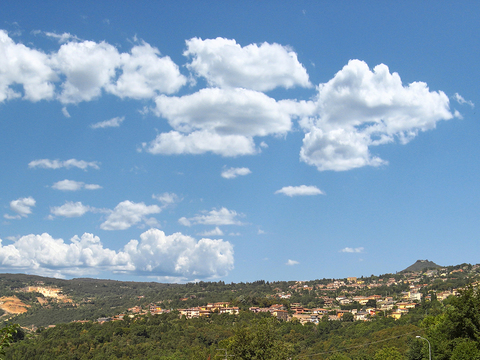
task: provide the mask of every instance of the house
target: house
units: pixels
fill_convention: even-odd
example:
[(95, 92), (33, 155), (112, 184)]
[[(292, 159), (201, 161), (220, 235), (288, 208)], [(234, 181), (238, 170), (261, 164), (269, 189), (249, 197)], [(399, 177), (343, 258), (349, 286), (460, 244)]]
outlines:
[(400, 302), (396, 304), (396, 305), (398, 309), (410, 309), (414, 308), (418, 306), (418, 304), (414, 303)]
[(142, 310), (141, 306), (136, 306), (132, 308), (127, 309), (129, 310), (128, 311), (133, 313), (136, 314), (140, 313)]
[(302, 325), (309, 322), (314, 323), (318, 323), (319, 321), (317, 316), (316, 315), (308, 314), (293, 314), (292, 316), (292, 320), (294, 319), (298, 319)]
[(336, 311), (337, 315), (337, 316), (339, 319), (342, 318), (345, 313), (349, 313), (351, 311), (345, 310), (338, 310)]
[(314, 308), (316, 309), (312, 309), (312, 313), (315, 315), (324, 315), (328, 313), (328, 310), (327, 309), (319, 308)]
[(402, 316), (402, 312), (393, 312), (389, 315), (387, 316), (394, 318), (396, 320), (397, 320)]
[(288, 311), (284, 310), (275, 310), (271, 312), (273, 316), (275, 316), (278, 320), (287, 321), (288, 319)]
[(274, 304), (270, 306), (270, 309), (273, 310), (286, 310), (286, 307), (282, 304)]
[(219, 309), (219, 313), (222, 314), (232, 314), (236, 315), (239, 314), (239, 308), (237, 307), (223, 307)]
[(311, 313), (311, 309), (305, 308), (301, 306), (293, 307), (289, 308), (297, 314)]
[(357, 312), (354, 316), (355, 321), (364, 321), (368, 320), (369, 313), (365, 312)]

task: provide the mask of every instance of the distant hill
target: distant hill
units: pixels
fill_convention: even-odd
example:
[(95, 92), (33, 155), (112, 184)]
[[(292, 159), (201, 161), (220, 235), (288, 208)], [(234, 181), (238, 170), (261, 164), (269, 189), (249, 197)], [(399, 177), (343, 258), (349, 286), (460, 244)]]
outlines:
[(400, 272), (414, 272), (421, 271), (427, 269), (439, 268), (443, 267), (435, 263), (431, 261), (425, 260), (417, 260), (415, 263)]

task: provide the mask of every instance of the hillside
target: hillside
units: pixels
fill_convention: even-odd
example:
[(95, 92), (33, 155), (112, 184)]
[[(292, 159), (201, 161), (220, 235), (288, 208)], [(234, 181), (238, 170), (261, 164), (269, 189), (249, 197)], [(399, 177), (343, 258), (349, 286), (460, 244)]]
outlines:
[[(20, 274), (0, 274), (0, 298), (5, 299), (0, 307), (0, 320), (14, 322), (31, 329), (80, 320), (93, 320), (127, 313), (129, 309), (135, 308), (142, 312), (148, 312), (151, 307), (166, 310), (185, 309), (203, 306), (210, 303), (227, 302), (245, 312), (251, 307), (264, 308), (281, 303), (288, 309), (295, 304), (308, 308), (321, 308), (349, 310), (362, 308), (356, 299), (371, 296), (384, 298), (387, 294), (391, 297), (390, 301), (401, 301), (408, 294), (418, 300), (432, 292), (446, 293), (480, 279), (480, 265), (461, 264), (444, 268), (440, 268), (438, 272), (422, 271), (355, 278), (335, 279), (321, 279), (306, 281), (282, 281), (270, 282), (261, 280), (250, 283), (201, 282), (182, 284), (166, 284), (151, 282), (132, 282), (82, 278), (67, 280)], [(426, 269), (439, 265), (426, 261), (417, 261)], [(16, 309), (10, 307), (11, 299), (15, 299)]]

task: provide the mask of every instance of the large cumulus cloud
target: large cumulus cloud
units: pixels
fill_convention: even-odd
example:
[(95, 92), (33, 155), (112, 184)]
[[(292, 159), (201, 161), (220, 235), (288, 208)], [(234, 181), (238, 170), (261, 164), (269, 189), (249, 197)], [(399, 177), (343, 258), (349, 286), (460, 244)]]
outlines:
[(23, 86), (24, 94), (24, 98), (31, 101), (38, 101), (44, 99), (53, 99), (55, 90), (54, 81), (59, 79), (49, 64), (49, 57), (44, 53), (35, 49), (31, 49), (22, 44), (16, 44), (8, 35), (4, 30), (0, 30), (0, 102), (23, 96), (18, 91), (14, 90), (13, 85), (18, 84)]
[(162, 133), (153, 141), (145, 146), (147, 150), (152, 153), (172, 154), (183, 153), (197, 154), (209, 151), (224, 156), (250, 155), (257, 152), (253, 138), (271, 135), (279, 136), (287, 134), (292, 129), (292, 118), (305, 111), (303, 108), (308, 107), (306, 102), (298, 102), (290, 100), (282, 100), (278, 101), (260, 92), (239, 88), (232, 89), (206, 88), (193, 94), (180, 97), (159, 96), (156, 100), (156, 113), (167, 120), (174, 130), (168, 133)]
[(198, 76), (204, 77), (211, 86), (220, 87), (230, 87), (245, 88), (260, 91), (267, 91), (279, 87), (290, 88), (296, 86), (307, 87), (311, 86), (306, 70), (298, 60), (296, 53), (289, 48), (275, 43), (271, 44), (265, 42), (259, 45), (252, 44), (242, 47), (234, 40), (219, 37), (215, 39), (207, 39), (193, 38), (186, 41), (187, 49), (183, 54), (192, 58), (191, 62), (186, 66)]
[(388, 67), (383, 64), (377, 65), (372, 71), (364, 61), (352, 60), (328, 82), (318, 86), (318, 93), (314, 101), (315, 109), (311, 116), (303, 119), (301, 125), (306, 133), (300, 155), (302, 161), (315, 166), (320, 170), (347, 170), (368, 165), (377, 166), (387, 162), (371, 154), (370, 147), (397, 141), (404, 144), (414, 138), (419, 132), (435, 128), (438, 121), (451, 119), (453, 115), (450, 110), (448, 97), (442, 92), (430, 91), (426, 83), (414, 82), (406, 86), (403, 85), (399, 74), (390, 72)]
[(144, 42), (133, 46), (130, 52), (120, 53), (116, 47), (106, 42), (82, 41), (69, 35), (64, 37), (66, 42), (62, 44), (57, 52), (47, 53), (14, 42), (5, 30), (0, 30), (0, 102), (22, 96), (12, 85), (20, 84), (24, 90), (23, 98), (32, 101), (56, 99), (65, 104), (74, 104), (84, 101), (90, 101), (101, 96), (103, 91), (123, 98), (128, 97), (136, 99), (151, 98), (161, 93), (171, 94), (179, 90), (186, 82), (186, 77), (180, 74), (178, 66), (167, 56), (162, 57), (158, 49)]
[(47, 233), (36, 235), (32, 234), (20, 237), (11, 244), (5, 246), (0, 239), (0, 269), (26, 271), (37, 274), (62, 277), (72, 275), (77, 276), (97, 274), (101, 271), (122, 272), (138, 275), (184, 280), (213, 278), (227, 275), (229, 271), (233, 269), (234, 259), (233, 247), (228, 241), (207, 239), (198, 240), (180, 233), (169, 235), (158, 229), (151, 229), (140, 235), (140, 240), (130, 240), (123, 249), (116, 251), (104, 247), (99, 237), (86, 233), (81, 236), (74, 236), (68, 243), (61, 239), (56, 239)]

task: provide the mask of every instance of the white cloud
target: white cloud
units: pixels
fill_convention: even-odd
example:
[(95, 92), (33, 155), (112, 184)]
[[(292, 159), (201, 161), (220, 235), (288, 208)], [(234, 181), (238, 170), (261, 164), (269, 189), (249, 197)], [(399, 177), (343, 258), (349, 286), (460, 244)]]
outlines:
[(245, 215), (240, 214), (233, 210), (229, 210), (223, 206), (222, 208), (218, 210), (214, 209), (210, 211), (204, 211), (200, 214), (188, 219), (184, 217), (179, 219), (179, 223), (186, 226), (190, 226), (194, 224), (215, 225), (243, 225), (243, 223), (237, 219), (238, 217), (242, 217)]
[(160, 134), (148, 145), (144, 145), (149, 153), (178, 154), (184, 153), (197, 154), (209, 151), (225, 156), (232, 156), (252, 154), (258, 152), (253, 141), (253, 137), (270, 135), (281, 136), (286, 134), (291, 130), (292, 124), (291, 118), (310, 111), (315, 107), (312, 103), (285, 100), (277, 101), (260, 92), (244, 89), (231, 89), (205, 88), (193, 94), (180, 97), (169, 97), (162, 95), (156, 98), (156, 115), (166, 118), (175, 131)]
[(61, 85), (62, 89), (59, 99), (63, 104), (76, 103), (83, 101), (89, 101), (101, 95), (102, 89), (109, 85), (115, 75), (115, 70), (120, 64), (120, 55), (115, 47), (104, 42), (98, 43), (91, 41), (85, 41), (81, 42), (69, 42), (61, 46), (57, 53), (52, 55), (52, 64), (55, 69), (66, 77), (65, 82)]
[(89, 206), (84, 205), (80, 202), (67, 202), (63, 205), (58, 207), (52, 207), (50, 210), (51, 213), (56, 216), (61, 216), (70, 218), (73, 217), (79, 217), (83, 216), (86, 212), (95, 210)]
[(460, 105), (466, 104), (474, 108), (474, 104), (473, 102), (469, 100), (465, 100), (460, 94), (456, 93), (454, 94), (454, 98)]
[(204, 130), (223, 135), (266, 136), (272, 134), (284, 134), (290, 131), (292, 124), (289, 114), (297, 111), (292, 101), (277, 101), (260, 92), (244, 89), (231, 89), (205, 88), (193, 94), (180, 97), (169, 97), (162, 95), (156, 98), (156, 110), (158, 115), (166, 118), (175, 130), (189, 133), (198, 130)]
[(190, 221), (185, 217), (183, 217), (178, 220), (179, 224), (180, 224), (184, 226), (190, 226), (192, 225)]
[(218, 227), (215, 227), (214, 229), (207, 231), (202, 232), (197, 234), (197, 235), (202, 236), (223, 236), (224, 234), (222, 230)]
[(319, 189), (315, 186), (310, 186), (302, 185), (300, 186), (288, 186), (276, 191), (275, 194), (282, 194), (286, 195), (290, 197), (297, 196), (303, 196), (322, 195), (325, 193)]
[(178, 66), (167, 56), (160, 58), (160, 52), (155, 48), (144, 42), (142, 44), (132, 47), (131, 54), (126, 53), (121, 54), (121, 68), (122, 72), (115, 85), (111, 85), (108, 89), (110, 92), (122, 98), (127, 97), (138, 99), (147, 98), (151, 98), (161, 93), (171, 94), (177, 92), (180, 88), (186, 84), (187, 80), (184, 76), (180, 74)]
[(299, 264), (299, 262), (294, 260), (289, 259), (286, 264), (286, 265), (291, 266)]
[(62, 44), (72, 40), (77, 41), (81, 40), (76, 36), (69, 33), (57, 34), (53, 32), (45, 32), (44, 34), (48, 37), (50, 37), (58, 40), (58, 42)]
[(170, 193), (166, 192), (165, 193), (157, 195), (153, 194), (151, 198), (155, 199), (161, 203), (162, 203), (163, 207), (170, 206), (182, 200), (174, 193)]
[(53, 184), (52, 187), (53, 189), (65, 191), (77, 191), (83, 189), (92, 190), (101, 189), (101, 186), (96, 184), (86, 184), (83, 182), (79, 182), (72, 180), (64, 179), (66, 180), (59, 181)]
[(365, 250), (364, 249), (363, 247), (353, 248), (347, 247), (343, 249), (342, 248), (341, 252), (348, 253), (361, 253)]
[(97, 190), (102, 188), (103, 187), (97, 184), (84, 184), (84, 188), (87, 190)]
[(122, 122), (124, 121), (125, 117), (116, 117), (109, 120), (107, 120), (93, 124), (90, 127), (93, 129), (103, 128), (112, 127), (119, 127)]
[(300, 123), (306, 133), (300, 155), (301, 160), (322, 170), (342, 171), (364, 166), (379, 166), (387, 162), (371, 154), (369, 147), (394, 142), (397, 138), (401, 144), (405, 144), (416, 136), (418, 132), (433, 129), (438, 121), (451, 119), (453, 116), (449, 109), (449, 98), (442, 92), (431, 92), (424, 82), (415, 82), (403, 87), (400, 77), (397, 73), (391, 73), (385, 64), (377, 65), (372, 72), (364, 61), (352, 60), (328, 82), (318, 86), (318, 95), (314, 101), (316, 109), (309, 118), (304, 118)]
[(109, 214), (105, 222), (100, 225), (101, 229), (106, 230), (124, 230), (129, 228), (132, 226), (141, 222), (152, 221), (146, 218), (147, 215), (159, 213), (161, 212), (161, 208), (156, 205), (147, 206), (143, 202), (139, 203), (135, 203), (127, 200), (120, 203), (114, 209), (111, 214)]
[(51, 99), (54, 97), (55, 87), (53, 82), (57, 80), (57, 76), (48, 64), (49, 58), (45, 53), (29, 48), (22, 44), (15, 44), (13, 40), (9, 37), (6, 31), (0, 29), (0, 103), (6, 100), (22, 97), (12, 86), (18, 84), (22, 86), (24, 93), (23, 98), (34, 102), (45, 99)]
[(2, 245), (0, 239), (0, 267), (5, 270), (10, 270), (14, 269), (21, 270), (42, 275), (56, 275), (56, 276), (93, 274), (103, 269), (127, 270), (132, 268), (127, 254), (121, 252), (117, 253), (113, 250), (103, 248), (99, 238), (87, 233), (80, 238), (76, 236), (72, 238), (69, 244), (65, 243), (62, 239), (55, 239), (50, 235), (45, 233), (40, 235), (29, 235), (23, 236), (13, 242), (15, 243), (6, 246)]
[(3, 216), (7, 219), (19, 219), (22, 217), (27, 217), (30, 213), (31, 215), (31, 208), (35, 206), (36, 202), (34, 198), (32, 197), (29, 197), (25, 198), (20, 198), (16, 200), (11, 201), (10, 204), (10, 209), (18, 214), (18, 215), (13, 216), (6, 214)]
[(81, 237), (75, 236), (67, 243), (62, 239), (56, 239), (46, 233), (39, 235), (27, 235), (13, 240), (13, 244), (4, 245), (0, 239), (0, 269), (7, 271), (14, 269), (36, 274), (58, 277), (92, 275), (104, 271), (124, 272), (136, 275), (157, 276), (163, 279), (173, 278), (183, 281), (204, 278), (214, 278), (227, 275), (229, 271), (233, 269), (234, 259), (233, 247), (229, 242), (221, 240), (203, 239), (198, 241), (191, 237), (176, 233), (168, 236), (158, 229), (150, 229), (140, 235), (140, 240), (131, 240), (119, 251), (105, 248), (98, 237), (91, 234), (85, 233)]
[(186, 66), (198, 76), (204, 77), (211, 86), (222, 87), (239, 87), (261, 91), (267, 91), (279, 87), (290, 88), (296, 86), (311, 87), (306, 70), (298, 60), (295, 52), (288, 48), (275, 43), (271, 44), (265, 42), (259, 45), (253, 44), (242, 47), (235, 41), (219, 37), (215, 39), (205, 39), (193, 38), (186, 41), (187, 49), (183, 55), (192, 57), (192, 61)]
[(71, 116), (68, 111), (66, 107), (63, 107), (61, 111), (62, 111), (62, 113), (65, 117), (70, 118)]
[(250, 169), (243, 167), (241, 168), (229, 168), (222, 171), (221, 175), (223, 178), (230, 179), (236, 178), (238, 176), (243, 176), (247, 175), (251, 173)]
[(32, 161), (27, 165), (31, 168), (35, 168), (37, 167), (47, 169), (53, 169), (66, 168), (68, 169), (74, 167), (79, 168), (85, 170), (90, 167), (95, 169), (99, 169), (99, 163), (94, 161), (95, 162), (87, 162), (83, 160), (70, 159), (65, 161), (45, 159), (36, 160)]
[[(161, 93), (171, 94), (179, 90), (187, 81), (186, 77), (180, 74), (178, 66), (167, 56), (162, 58), (157, 49), (144, 42), (133, 47), (129, 53), (121, 53), (112, 45), (105, 42), (82, 41), (70, 33), (59, 34), (58, 33), (35, 31), (56, 39), (62, 44), (57, 52), (46, 53), (29, 48), (22, 44), (16, 44), (5, 31), (0, 30), (0, 68), (4, 71), (0, 72), (0, 102), (23, 96), (11, 86), (17, 84), (23, 85), (24, 98), (31, 101), (56, 98), (64, 104), (77, 103), (84, 101), (90, 101), (100, 96), (106, 91), (122, 98), (128, 97), (137, 99), (151, 98)], [(69, 117), (65, 106), (62, 110), (65, 116)], [(56, 91), (56, 83), (60, 91)]]
[[(194, 74), (205, 78), (210, 86), (192, 94), (179, 97), (163, 96), (176, 92), (189, 81), (168, 56), (161, 56), (159, 50), (144, 42), (134, 45), (130, 51), (122, 53), (114, 46), (105, 42), (83, 41), (70, 34), (44, 33), (63, 42), (57, 52), (45, 53), (14, 42), (4, 30), (0, 30), (0, 102), (21, 97), (31, 101), (56, 99), (65, 104), (91, 101), (106, 92), (122, 98), (155, 99), (155, 114), (169, 121), (172, 131), (159, 134), (152, 142), (143, 144), (143, 149), (154, 154), (200, 154), (209, 152), (223, 156), (236, 156), (257, 154), (267, 145), (261, 138), (256, 145), (256, 138), (268, 136), (286, 136), (292, 129), (294, 119), (301, 118), (300, 124), (305, 133), (300, 155), (301, 161), (317, 167), (318, 171), (329, 170), (340, 171), (366, 166), (379, 166), (388, 162), (371, 153), (372, 146), (398, 141), (404, 145), (420, 132), (433, 129), (438, 121), (462, 116), (458, 111), (450, 112), (448, 97), (441, 91), (431, 91), (424, 82), (416, 82), (403, 86), (399, 74), (390, 72), (386, 65), (381, 64), (370, 70), (365, 62), (353, 59), (329, 81), (318, 86), (318, 94), (313, 101), (282, 100), (278, 101), (261, 92), (279, 87), (310, 86), (307, 72), (290, 48), (277, 44), (261, 43), (242, 47), (233, 40), (221, 38), (204, 40), (196, 38), (188, 40), (185, 55), (191, 58), (187, 66)], [(57, 160), (42, 159), (31, 163), (31, 167), (58, 168), (64, 166)], [(92, 125), (96, 128), (119, 125), (121, 117)], [(461, 104), (475, 105), (457, 93), (453, 98)], [(62, 107), (63, 115), (70, 117), (67, 108)]]
[(159, 134), (155, 139), (148, 144), (144, 143), (143, 146), (147, 151), (153, 154), (162, 154), (166, 155), (181, 154), (202, 154), (207, 152), (211, 152), (218, 155), (228, 156), (251, 155), (257, 153), (254, 142), (252, 138), (240, 135), (220, 135), (206, 131), (196, 131), (190, 134), (185, 135), (176, 131)]
[(130, 256), (131, 262), (135, 267), (135, 271), (144, 275), (173, 276), (179, 276), (185, 279), (206, 278), (225, 276), (233, 267), (233, 246), (228, 242), (222, 240), (202, 239), (197, 242), (194, 238), (177, 233), (167, 236), (161, 231), (157, 229), (151, 229), (140, 235), (140, 243), (136, 240), (132, 240), (125, 246), (124, 251)]
[[(131, 54), (125, 53), (120, 54), (116, 48), (104, 42), (98, 43), (90, 41), (70, 42), (61, 46), (58, 52), (53, 58), (53, 62), (58, 71), (66, 75), (66, 82), (62, 84), (63, 90), (59, 98), (64, 103), (76, 103), (82, 101), (88, 101), (101, 95), (102, 89), (120, 97), (145, 98), (154, 97), (158, 92), (171, 93), (176, 91), (185, 84), (186, 80), (178, 71), (178, 66), (167, 57), (162, 58), (158, 57), (159, 51), (145, 43), (132, 48)], [(116, 82), (115, 78), (117, 69), (121, 74)]]

